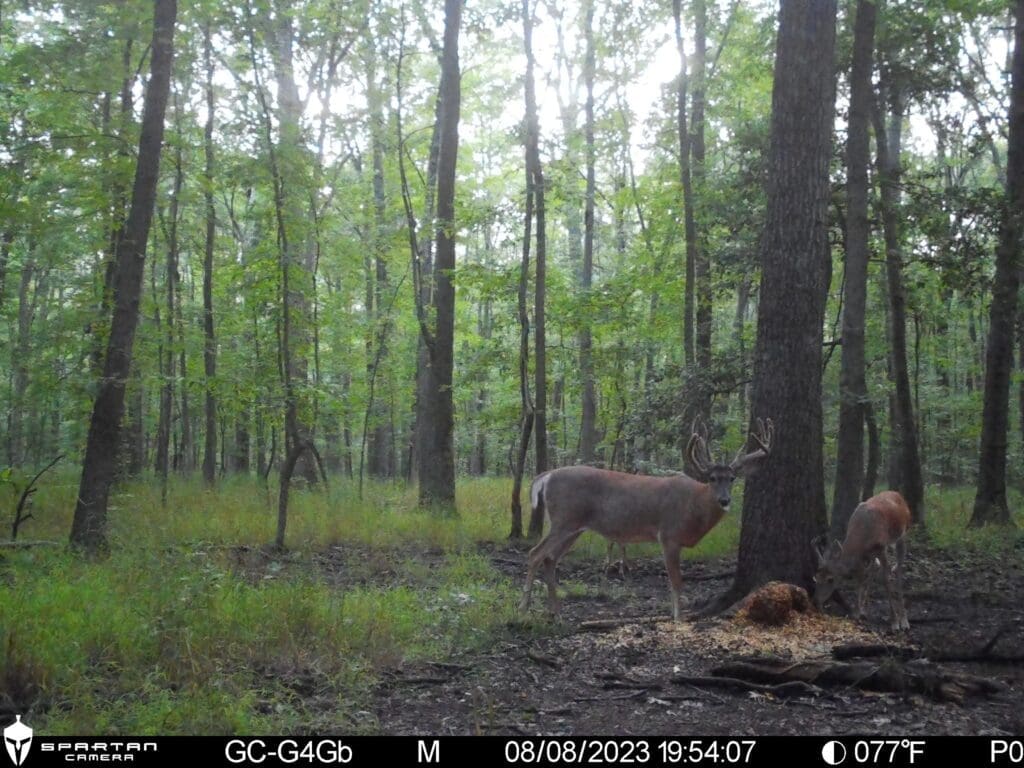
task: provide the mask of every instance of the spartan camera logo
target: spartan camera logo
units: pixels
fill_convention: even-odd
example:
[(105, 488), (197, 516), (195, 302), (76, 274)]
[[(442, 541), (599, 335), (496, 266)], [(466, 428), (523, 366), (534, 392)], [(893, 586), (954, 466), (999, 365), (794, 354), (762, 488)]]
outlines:
[(15, 766), (20, 766), (24, 763), (29, 751), (32, 740), (33, 730), (21, 722), (21, 715), (16, 715), (16, 721), (4, 729), (3, 734), (7, 752)]

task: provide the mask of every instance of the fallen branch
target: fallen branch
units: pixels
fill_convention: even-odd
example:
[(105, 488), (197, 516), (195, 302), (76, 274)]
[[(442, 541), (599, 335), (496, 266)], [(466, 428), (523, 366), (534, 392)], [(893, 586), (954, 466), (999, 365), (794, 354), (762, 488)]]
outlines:
[(412, 677), (400, 677), (396, 678), (396, 682), (402, 684), (411, 685), (428, 684), (426, 685), (437, 684), (443, 684), (449, 682), (449, 678), (430, 676), (414, 676)]
[(848, 643), (832, 647), (832, 658), (838, 661), (844, 661), (856, 658), (869, 658), (888, 657), (903, 660), (918, 658), (922, 655), (921, 650), (906, 646), (896, 646), (884, 644), (862, 643)]
[(735, 576), (735, 570), (711, 574), (693, 575), (688, 576), (686, 575), (683, 576), (685, 582), (696, 582), (718, 580), (730, 578)]
[(0, 542), (0, 549), (26, 549), (38, 546), (58, 546), (66, 543), (66, 542), (47, 540), (25, 540), (21, 541), (6, 541)]
[(632, 690), (627, 693), (617, 695), (605, 696), (574, 697), (573, 701), (578, 702), (601, 701), (615, 701), (632, 699), (641, 696), (645, 691), (641, 689), (636, 690)]
[(646, 617), (639, 617), (615, 619), (601, 619), (582, 622), (579, 626), (578, 631), (602, 631), (628, 625), (637, 624), (654, 624), (663, 623), (669, 621), (668, 617), (660, 617), (648, 616)]
[(1003, 624), (985, 644), (978, 651), (969, 653), (956, 653), (928, 654), (932, 661), (967, 662), (1019, 663), (1024, 660), (1024, 655), (1020, 654), (1010, 655), (993, 654), (992, 651), (998, 641), (1009, 631), (1014, 628), (1019, 628), (1021, 623), (1020, 619), (1014, 619)]
[(702, 676), (673, 676), (670, 681), (675, 684), (692, 686), (700, 688), (723, 688), (774, 694), (782, 698), (809, 695), (817, 696), (822, 693), (821, 689), (808, 683), (800, 681), (791, 681), (775, 684), (760, 684), (737, 678), (716, 676), (712, 677)]
[(528, 658), (540, 664), (556, 669), (561, 667), (562, 663), (561, 661), (554, 657), (533, 649), (529, 649), (526, 654)]

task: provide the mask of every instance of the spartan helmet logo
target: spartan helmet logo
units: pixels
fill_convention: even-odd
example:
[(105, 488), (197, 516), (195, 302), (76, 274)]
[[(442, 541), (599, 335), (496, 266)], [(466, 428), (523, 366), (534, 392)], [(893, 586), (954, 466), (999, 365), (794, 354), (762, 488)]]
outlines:
[(21, 715), (16, 715), (16, 721), (4, 729), (3, 734), (7, 752), (15, 766), (21, 766), (25, 761), (31, 745), (33, 730), (21, 722)]

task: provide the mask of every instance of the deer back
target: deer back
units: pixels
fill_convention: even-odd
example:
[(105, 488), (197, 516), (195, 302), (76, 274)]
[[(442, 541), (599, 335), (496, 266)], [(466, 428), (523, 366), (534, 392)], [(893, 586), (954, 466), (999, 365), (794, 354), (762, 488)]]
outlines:
[[(703, 530), (704, 518), (709, 515), (703, 511), (711, 494), (708, 486), (684, 475), (664, 477), (641, 476), (582, 466), (559, 468), (548, 473), (544, 490), (546, 507), (553, 524), (565, 528), (592, 530), (612, 540), (625, 543), (657, 540), (659, 533), (676, 538), (689, 538), (696, 522)], [(705, 531), (701, 530), (697, 540)]]
[(911, 522), (911, 514), (908, 506), (901, 495), (894, 491), (884, 491), (859, 504), (850, 519), (843, 547), (844, 554), (861, 556), (869, 552), (875, 552), (901, 538), (909, 529)]

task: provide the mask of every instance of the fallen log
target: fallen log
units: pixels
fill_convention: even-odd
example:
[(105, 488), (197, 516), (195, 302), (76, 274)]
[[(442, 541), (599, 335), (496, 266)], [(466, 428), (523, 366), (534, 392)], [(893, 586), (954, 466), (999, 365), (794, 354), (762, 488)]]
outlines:
[(901, 694), (918, 693), (940, 701), (962, 702), (966, 695), (990, 695), (1006, 689), (1002, 684), (987, 678), (950, 672), (921, 659), (904, 665), (890, 658), (880, 663), (817, 661), (795, 662), (783, 659), (767, 659), (759, 662), (728, 662), (712, 669), (711, 674), (716, 677), (732, 678), (765, 685), (777, 685), (789, 682), (800, 682), (824, 688), (844, 687)]

